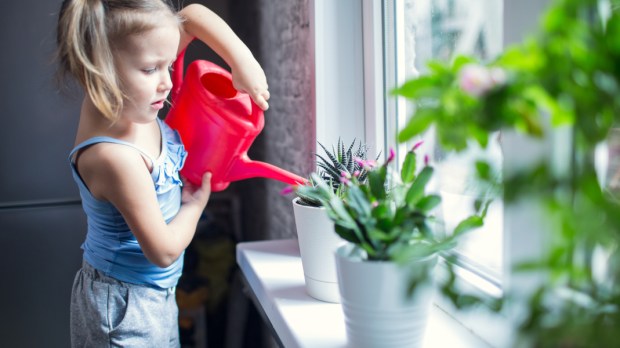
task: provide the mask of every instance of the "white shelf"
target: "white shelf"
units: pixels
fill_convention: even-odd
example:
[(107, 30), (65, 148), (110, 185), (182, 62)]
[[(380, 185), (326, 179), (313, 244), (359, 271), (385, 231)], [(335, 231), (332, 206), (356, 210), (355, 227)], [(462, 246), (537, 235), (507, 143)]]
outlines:
[[(265, 316), (281, 344), (286, 348), (305, 347), (347, 347), (344, 319), (340, 304), (327, 303), (314, 299), (306, 293), (303, 273), (297, 239), (239, 243), (237, 247), (237, 262), (254, 296), (255, 303)], [(434, 305), (427, 326), (424, 348), (442, 347), (463, 348), (489, 347), (486, 343), (472, 334)]]

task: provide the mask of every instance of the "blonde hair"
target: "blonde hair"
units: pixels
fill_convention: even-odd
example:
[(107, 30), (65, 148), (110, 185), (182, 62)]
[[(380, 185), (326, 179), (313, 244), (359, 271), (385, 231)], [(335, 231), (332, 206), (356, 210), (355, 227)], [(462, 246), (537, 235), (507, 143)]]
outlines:
[(107, 118), (113, 122), (117, 121), (123, 106), (124, 97), (114, 64), (113, 49), (120, 40), (130, 35), (138, 34), (155, 28), (161, 24), (161, 17), (153, 14), (161, 14), (169, 16), (180, 23), (180, 19), (171, 5), (163, 0), (64, 0), (59, 15), (57, 30), (57, 58), (59, 62), (59, 76), (62, 80), (68, 74), (73, 76), (81, 85), (97, 109)]

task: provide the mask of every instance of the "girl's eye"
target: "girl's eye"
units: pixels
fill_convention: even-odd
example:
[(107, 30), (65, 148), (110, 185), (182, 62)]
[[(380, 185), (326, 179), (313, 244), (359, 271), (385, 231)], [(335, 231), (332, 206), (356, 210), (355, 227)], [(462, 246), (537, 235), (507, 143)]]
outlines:
[(157, 68), (146, 68), (142, 70), (144, 71), (142, 72), (145, 72), (147, 74), (151, 74), (155, 72), (156, 72)]

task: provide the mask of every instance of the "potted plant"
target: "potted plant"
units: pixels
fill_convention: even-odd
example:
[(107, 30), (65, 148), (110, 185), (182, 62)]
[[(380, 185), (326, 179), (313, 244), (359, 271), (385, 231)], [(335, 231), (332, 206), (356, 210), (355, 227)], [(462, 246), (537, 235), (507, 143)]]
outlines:
[[(304, 194), (304, 190), (293, 187), (289, 189), (293, 191), (298, 195), (293, 201), (294, 215), (307, 293), (318, 300), (335, 303), (339, 302), (339, 296), (333, 252), (343, 241), (334, 231), (333, 224), (327, 215), (319, 200)], [(367, 159), (367, 147), (354, 139), (348, 147), (339, 139), (336, 147), (330, 151), (318, 142), (325, 155), (316, 154), (317, 160), (318, 175), (334, 194), (339, 197), (344, 194), (346, 187), (340, 183), (339, 179), (342, 173), (357, 174), (361, 181), (365, 180), (367, 173), (354, 159)], [(310, 180), (308, 185), (313, 186), (314, 182)]]
[(484, 212), (469, 217), (461, 222), (450, 235), (445, 235), (434, 226), (435, 218), (432, 211), (442, 202), (438, 195), (426, 193), (426, 188), (433, 174), (433, 168), (426, 163), (420, 171), (416, 173), (416, 146), (405, 155), (399, 175), (393, 175), (390, 165), (394, 163), (395, 153), (391, 151), (385, 163), (377, 165), (370, 161), (356, 160), (368, 173), (367, 180), (361, 182), (356, 174), (342, 173), (340, 181), (346, 188), (342, 196), (337, 195), (328, 184), (317, 174), (311, 176), (315, 186), (299, 187), (297, 191), (321, 202), (334, 224), (336, 233), (348, 243), (338, 248), (336, 252), (337, 274), (349, 345), (356, 347), (413, 347), (421, 345), (428, 311), (434, 291), (434, 272), (438, 254), (454, 247), (458, 239), (467, 232), (482, 225)]
[[(516, 172), (506, 172), (504, 179), (504, 200), (506, 204), (523, 199), (538, 203), (545, 211), (545, 238), (549, 243), (547, 253), (520, 266), (519, 271), (533, 271), (550, 275), (549, 279), (535, 288), (527, 298), (508, 297), (509, 301), (518, 303), (526, 313), (519, 327), (521, 333), (518, 344), (545, 347), (569, 346), (576, 347), (603, 347), (617, 345), (617, 329), (620, 324), (620, 205), (614, 187), (619, 153), (608, 152), (610, 166), (607, 171), (608, 180), (603, 180), (604, 174), (595, 170), (596, 149), (607, 141), (613, 150), (618, 139), (608, 140), (620, 123), (620, 71), (617, 64), (620, 59), (620, 14), (613, 2), (590, 0), (557, 0), (547, 11), (539, 31), (527, 41), (509, 48), (493, 61), (484, 63), (470, 57), (459, 57), (450, 63), (431, 62), (429, 74), (407, 81), (395, 92), (415, 103), (416, 114), (399, 134), (399, 140), (406, 141), (434, 125), (441, 144), (450, 149), (461, 150), (472, 138), (485, 147), (491, 132), (520, 133), (532, 138), (551, 139), (558, 126), (571, 129), (565, 158), (550, 160), (546, 158)], [(563, 170), (558, 170), (557, 163), (563, 163)]]

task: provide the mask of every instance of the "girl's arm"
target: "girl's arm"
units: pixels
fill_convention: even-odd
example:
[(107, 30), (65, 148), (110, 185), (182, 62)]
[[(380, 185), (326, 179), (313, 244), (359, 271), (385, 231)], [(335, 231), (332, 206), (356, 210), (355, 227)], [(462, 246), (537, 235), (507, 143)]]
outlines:
[(173, 263), (189, 245), (196, 231), (197, 224), (210, 196), (210, 174), (205, 174), (201, 187), (197, 188), (190, 185), (183, 187), (181, 208), (176, 216), (167, 224), (162, 215), (151, 176), (141, 155), (133, 149), (115, 144), (99, 144), (82, 153), (78, 164), (79, 172), (92, 194), (99, 200), (109, 201), (119, 210), (140, 245), (143, 252), (149, 261), (160, 267), (166, 267)]
[(269, 93), (265, 73), (248, 48), (219, 16), (207, 8), (199, 4), (190, 4), (179, 12), (184, 19), (179, 52), (186, 48), (193, 38), (197, 38), (205, 43), (219, 55), (231, 67), (234, 87), (238, 90), (249, 94), (256, 104), (264, 110), (268, 108)]

